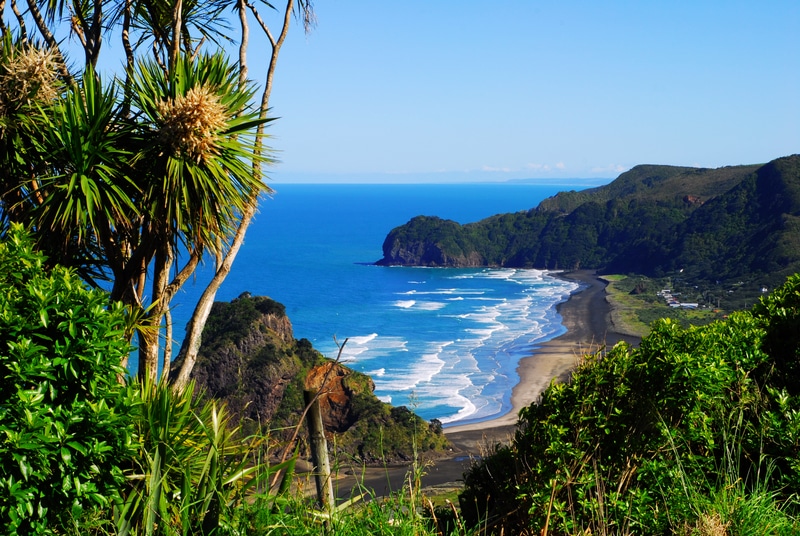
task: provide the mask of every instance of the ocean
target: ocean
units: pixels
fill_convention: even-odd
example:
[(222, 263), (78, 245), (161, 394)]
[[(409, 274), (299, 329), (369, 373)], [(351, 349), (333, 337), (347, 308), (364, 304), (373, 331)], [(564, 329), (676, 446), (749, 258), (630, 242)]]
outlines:
[[(335, 358), (343, 343), (342, 362), (373, 377), (378, 397), (389, 403), (410, 406), (424, 419), (438, 419), (446, 425), (491, 419), (510, 411), (510, 392), (519, 379), (515, 370), (520, 359), (530, 354), (533, 347), (564, 332), (555, 307), (579, 287), (540, 270), (377, 267), (372, 264), (382, 257), (382, 244), (387, 232), (417, 215), (433, 215), (466, 223), (500, 213), (528, 210), (556, 192), (597, 186), (609, 180), (564, 180), (523, 183), (446, 184), (274, 184), (274, 195), (264, 199), (231, 272), (216, 298), (227, 302), (245, 292), (267, 296), (284, 304), (297, 338), (307, 338), (324, 355)], [(173, 317), (178, 337), (211, 271), (206, 267), (173, 301)]]

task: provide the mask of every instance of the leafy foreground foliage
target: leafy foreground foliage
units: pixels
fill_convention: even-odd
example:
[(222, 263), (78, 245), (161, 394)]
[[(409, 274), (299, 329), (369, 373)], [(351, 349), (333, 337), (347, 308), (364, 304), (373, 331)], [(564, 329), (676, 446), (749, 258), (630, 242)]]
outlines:
[(0, 525), (7, 534), (38, 533), (98, 508), (107, 509), (118, 499), (123, 479), (124, 462), (133, 455), (133, 426), (128, 409), (132, 404), (130, 393), (116, 379), (125, 371), (118, 365), (130, 351), (125, 339), (126, 320), (120, 306), (106, 310), (107, 296), (99, 291), (88, 291), (73, 272), (59, 267), (45, 274), (42, 256), (33, 252), (31, 242), (19, 226), (13, 226), (0, 245)]
[[(426, 515), (419, 487), (419, 470), (400, 493), (386, 499), (357, 502), (368, 494), (355, 494), (354, 500), (325, 512), (315, 506), (315, 501), (292, 490), (296, 455), (281, 463), (271, 463), (269, 455), (279, 447), (268, 432), (245, 436), (229, 425), (230, 416), (224, 404), (195, 395), (192, 385), (178, 394), (165, 384), (120, 383), (126, 372), (118, 365), (131, 349), (124, 338), (130, 322), (121, 306), (107, 307), (107, 296), (99, 290), (88, 290), (74, 272), (63, 268), (46, 269), (42, 255), (33, 251), (31, 238), (18, 226), (13, 224), (0, 245), (0, 534), (161, 535), (192, 534), (210, 535), (317, 534), (436, 534), (433, 513)], [(439, 515), (446, 533), (466, 534), (455, 516)]]
[(466, 487), (460, 498), (466, 517), (488, 519), (497, 532), (539, 534), (746, 534), (797, 534), (800, 479), (800, 275), (795, 275), (750, 311), (736, 312), (726, 320), (699, 327), (682, 328), (670, 320), (657, 321), (637, 349), (622, 342), (605, 353), (586, 356), (569, 383), (552, 383), (538, 402), (521, 411), (516, 434), (511, 446), (498, 446), (492, 454), (474, 465), (465, 477)]
[[(77, 525), (77, 533), (82, 534), (92, 527), (97, 534), (144, 534), (151, 535), (194, 534), (208, 535), (321, 534), (368, 535), (372, 534), (419, 535), (436, 534), (436, 515), (430, 502), (424, 503), (419, 487), (420, 469), (410, 475), (408, 485), (391, 497), (378, 499), (365, 490), (356, 490), (352, 499), (326, 510), (319, 507), (315, 498), (303, 495), (298, 487), (291, 487), (301, 479), (294, 473), (297, 454), (282, 463), (271, 463), (270, 457), (280, 446), (268, 433), (241, 436), (238, 429), (229, 427), (230, 416), (224, 405), (194, 395), (192, 385), (184, 392), (176, 394), (164, 384), (139, 389), (140, 403), (133, 415), (139, 450), (133, 458), (134, 470), (128, 473), (128, 482), (121, 493), (125, 500), (106, 519), (91, 526), (88, 519)], [(467, 534), (457, 517), (446, 512), (440, 521), (446, 533)]]

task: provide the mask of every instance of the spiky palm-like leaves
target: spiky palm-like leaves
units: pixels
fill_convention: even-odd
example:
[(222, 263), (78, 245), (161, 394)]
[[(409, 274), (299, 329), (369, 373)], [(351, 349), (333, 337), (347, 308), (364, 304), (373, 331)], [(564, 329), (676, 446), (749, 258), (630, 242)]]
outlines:
[[(193, 271), (204, 251), (210, 251), (218, 260), (230, 245), (243, 214), (251, 208), (266, 187), (261, 180), (260, 166), (269, 159), (256, 149), (257, 127), (268, 121), (247, 108), (253, 92), (239, 82), (239, 73), (221, 54), (194, 58), (183, 57), (168, 74), (155, 62), (143, 62), (134, 78), (133, 105), (140, 112), (143, 140), (141, 173), (149, 179), (143, 186), (143, 206), (148, 218), (147, 230), (154, 244), (153, 286), (151, 296), (153, 307), (148, 312), (148, 325), (151, 330), (161, 325), (172, 295)], [(140, 356), (139, 373), (156, 379), (159, 341), (147, 330), (140, 332)], [(190, 253), (185, 269), (177, 270), (171, 280), (167, 275), (182, 246)], [(117, 280), (115, 287), (125, 292), (128, 287), (119, 287)]]
[[(203, 40), (218, 44), (223, 41), (230, 41), (230, 28), (228, 18), (222, 13), (231, 6), (223, 0), (205, 0), (201, 2), (194, 0), (181, 0), (182, 34), (180, 38), (190, 55), (199, 41)], [(138, 36), (137, 47), (143, 47), (147, 43), (164, 55), (172, 45), (175, 11), (177, 0), (162, 1), (138, 0), (132, 4), (132, 27)]]
[(147, 141), (144, 157), (151, 164), (147, 174), (154, 178), (147, 186), (148, 211), (159, 224), (178, 233), (188, 246), (209, 248), (219, 254), (218, 247), (225, 244), (235, 228), (239, 216), (261, 191), (267, 189), (254, 172), (253, 166), (269, 161), (267, 157), (255, 157), (256, 127), (265, 122), (247, 106), (254, 94), (249, 87), (241, 87), (238, 81), (238, 71), (219, 54), (196, 59), (182, 58), (172, 73), (167, 75), (156, 62), (144, 62), (134, 79), (134, 104), (145, 116)]
[(49, 173), (40, 177), (39, 183), (45, 197), (35, 210), (37, 226), (45, 233), (52, 233), (66, 240), (76, 240), (79, 245), (94, 241), (109, 245), (111, 235), (130, 230), (138, 218), (138, 210), (134, 202), (141, 197), (139, 188), (133, 180), (135, 164), (138, 158), (135, 152), (135, 128), (119, 114), (117, 96), (113, 87), (104, 88), (98, 75), (91, 68), (86, 71), (80, 84), (74, 84), (56, 104), (42, 112), (41, 125), (48, 125), (42, 131), (38, 146), (40, 154), (48, 156)]
[(137, 385), (141, 399), (134, 420), (140, 445), (123, 503), (118, 505), (117, 522), (119, 534), (169, 535), (176, 534), (224, 534), (223, 524), (232, 517), (231, 510), (240, 506), (249, 495), (268, 483), (269, 477), (276, 472), (294, 469), (294, 459), (272, 466), (260, 461), (258, 451), (266, 446), (266, 439), (253, 437), (239, 438), (238, 429), (230, 426), (228, 413), (225, 406), (212, 401), (201, 402), (195, 395), (193, 383), (180, 393), (176, 393), (164, 382), (155, 385), (145, 384)]
[[(190, 371), (210, 304), (239, 251), (263, 186), (261, 165), (270, 159), (261, 141), (276, 62), (294, 14), (308, 31), (315, 21), (310, 0), (289, 1), (282, 10), (267, 2), (265, 6), (280, 13), (279, 31), (273, 35), (254, 3), (237, 3), (241, 23), (239, 63), (228, 63), (221, 54), (198, 57), (202, 43), (236, 40), (221, 12), (231, 5), (221, 1), (169, 0), (159, 3), (146, 0), (113, 3), (66, 0), (28, 2), (30, 18), (53, 63), (53, 78), (32, 78), (30, 112), (0, 117), (0, 233), (10, 221), (22, 222), (36, 231), (49, 260), (74, 266), (87, 281), (102, 275), (113, 280), (112, 299), (131, 305), (134, 316), (145, 320), (140, 349), (148, 376), (156, 375), (160, 328), (172, 296), (191, 275), (205, 253), (215, 256), (217, 271), (197, 305), (189, 327), (182, 378)], [(105, 36), (119, 35), (125, 53), (124, 94), (113, 107), (90, 108), (94, 100), (89, 87), (70, 72), (60, 46), (63, 29), (84, 48), (84, 67), (96, 65)], [(254, 14), (269, 42), (266, 80), (257, 109), (248, 108), (254, 92), (246, 82), (249, 26), (245, 11)], [(24, 17), (17, 17), (15, 46), (2, 45), (1, 72), (14, 49), (33, 44)], [(56, 81), (56, 102), (69, 92), (72, 102), (55, 106), (43, 90), (51, 79)], [(81, 138), (85, 141), (64, 148), (56, 145)], [(93, 113), (99, 111), (114, 119), (107, 122)], [(121, 158), (120, 168), (104, 164)], [(13, 28), (2, 37), (12, 42)], [(98, 83), (101, 96), (110, 94)], [(44, 200), (57, 206), (43, 208)], [(136, 62), (147, 55), (151, 62)], [(60, 23), (69, 13), (69, 24)], [(114, 142), (100, 140), (107, 134)], [(200, 128), (188, 128), (196, 120)]]
[[(71, 84), (56, 101), (40, 102), (19, 119), (25, 153), (37, 168), (15, 173), (14, 196), (2, 194), (5, 200), (15, 198), (16, 218), (27, 221), (38, 232), (40, 241), (53, 261), (77, 267), (86, 278), (106, 273), (113, 277), (112, 299), (128, 304), (145, 320), (139, 333), (140, 371), (155, 379), (160, 345), (158, 331), (175, 291), (188, 279), (206, 251), (221, 256), (229, 246), (243, 213), (250, 210), (266, 187), (261, 180), (260, 166), (269, 160), (256, 147), (258, 127), (270, 120), (262, 119), (248, 106), (254, 91), (240, 83), (238, 71), (220, 54), (181, 59), (168, 74), (155, 62), (142, 62), (135, 76), (131, 115), (124, 114), (123, 100), (114, 85), (105, 86), (90, 66), (80, 82)], [(16, 147), (10, 147), (6, 161), (20, 154)]]

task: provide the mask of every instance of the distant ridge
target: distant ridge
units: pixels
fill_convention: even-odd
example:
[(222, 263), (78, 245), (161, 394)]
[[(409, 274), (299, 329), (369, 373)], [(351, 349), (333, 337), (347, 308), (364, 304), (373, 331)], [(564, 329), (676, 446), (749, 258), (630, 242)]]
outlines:
[(434, 217), (419, 216), (392, 230), (384, 240), (381, 265), (474, 267), (483, 266), (565, 269), (587, 268), (602, 271), (660, 276), (680, 271), (688, 278), (723, 281), (756, 274), (775, 284), (800, 269), (800, 155), (792, 155), (761, 164), (722, 167), (714, 169), (640, 164), (606, 185), (581, 191), (562, 192), (541, 202), (536, 208), (518, 213), (497, 215), (466, 225)]

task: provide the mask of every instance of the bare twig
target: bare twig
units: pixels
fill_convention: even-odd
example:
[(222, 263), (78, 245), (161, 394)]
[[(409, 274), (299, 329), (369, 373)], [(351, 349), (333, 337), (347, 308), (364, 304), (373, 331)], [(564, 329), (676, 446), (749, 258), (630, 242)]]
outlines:
[[(307, 402), (294, 429), (291, 437), (284, 449), (281, 458), (280, 463), (282, 463), (288, 458), (288, 454), (291, 450), (305, 421), (306, 416), (314, 402), (316, 402), (322, 394), (326, 393), (324, 388), (327, 384), (334, 367), (330, 367), (323, 378), (322, 385), (313, 398)], [(340, 345), (334, 336), (334, 339), (338, 348), (338, 352), (334, 364), (339, 364), (345, 346), (349, 338), (346, 338)], [(276, 474), (271, 485), (274, 486), (277, 482), (279, 474)]]

